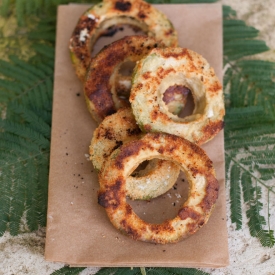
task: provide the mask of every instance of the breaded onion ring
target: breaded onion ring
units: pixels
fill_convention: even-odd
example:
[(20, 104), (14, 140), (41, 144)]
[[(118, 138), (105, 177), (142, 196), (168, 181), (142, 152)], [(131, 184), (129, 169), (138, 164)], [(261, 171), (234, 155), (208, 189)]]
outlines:
[(71, 54), (71, 58), (76, 70), (77, 75), (83, 82), (90, 62), (91, 56), (91, 51), (98, 38), (108, 32), (108, 28), (117, 25), (126, 24), (140, 29), (146, 34), (151, 37), (153, 37), (158, 41), (163, 41), (166, 46), (177, 46), (177, 34), (172, 24), (164, 14), (156, 9), (152, 5), (141, 0), (103, 0), (103, 1), (95, 5), (84, 13), (80, 18), (75, 28), (71, 37), (69, 46)]
[[(170, 133), (187, 139), (199, 145), (203, 144), (211, 139), (222, 129), (224, 124), (223, 119), (225, 112), (222, 87), (213, 69), (205, 59), (197, 53), (185, 48), (159, 48), (153, 50), (143, 59), (138, 62), (134, 70), (130, 100), (134, 115), (138, 123), (143, 130), (148, 132), (153, 131)], [(162, 98), (164, 93), (169, 87), (175, 85), (180, 85), (186, 87), (191, 91), (194, 101), (195, 106), (192, 114), (183, 118), (181, 118), (169, 112)]]
[(86, 81), (84, 84), (84, 93), (88, 108), (93, 118), (98, 122), (102, 121), (102, 119), (109, 115), (115, 113), (120, 108), (125, 106), (125, 100), (121, 99), (118, 94), (116, 88), (116, 82), (119, 71), (121, 65), (128, 61), (135, 62), (142, 58), (153, 48), (158, 47), (159, 43), (157, 43), (155, 39), (147, 36), (127, 36), (104, 47), (91, 62)]
[[(212, 162), (200, 147), (182, 138), (173, 135), (160, 133), (148, 133), (141, 139), (127, 143), (118, 149), (110, 156), (100, 177), (100, 189), (98, 193), (98, 203), (104, 207), (111, 222), (118, 230), (128, 235), (133, 239), (142, 241), (165, 244), (166, 243), (174, 243), (193, 234), (207, 222), (216, 202), (218, 196), (219, 184), (216, 178)], [(170, 220), (167, 220), (160, 224), (154, 224), (146, 222), (136, 215), (131, 207), (126, 200), (126, 184), (127, 178), (142, 161), (159, 158), (175, 162), (186, 175), (189, 185), (189, 194), (188, 198), (180, 208), (176, 217)]]
[[(96, 129), (94, 132), (90, 147), (90, 158), (95, 168), (100, 172), (104, 164), (113, 151), (129, 141), (140, 139), (143, 135), (137, 125), (130, 108), (123, 108), (113, 115), (106, 117)], [(126, 185), (127, 195), (132, 199), (142, 199), (142, 200), (154, 198), (166, 192), (173, 186), (177, 179), (180, 171), (179, 167), (172, 162), (158, 159), (151, 160), (145, 168), (135, 173), (135, 176), (130, 176), (127, 178)]]

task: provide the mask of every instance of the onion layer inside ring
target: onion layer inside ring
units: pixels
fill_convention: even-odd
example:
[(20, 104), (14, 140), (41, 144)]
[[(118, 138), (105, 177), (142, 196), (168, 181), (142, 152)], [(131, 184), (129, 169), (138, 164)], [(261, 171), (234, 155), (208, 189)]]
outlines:
[[(148, 133), (141, 139), (127, 143), (118, 149), (111, 155), (106, 163), (105, 168), (99, 179), (100, 185), (100, 189), (98, 195), (98, 201), (100, 205), (104, 207), (110, 220), (115, 227), (132, 238), (138, 240), (163, 244), (176, 242), (193, 234), (207, 222), (216, 202), (218, 196), (219, 184), (216, 178), (212, 162), (201, 148), (185, 139), (170, 134), (154, 133)], [(127, 178), (138, 165), (140, 163), (145, 160), (149, 160), (155, 158), (159, 158), (175, 162), (185, 174), (188, 180), (190, 188), (189, 196), (178, 212), (177, 216), (160, 224), (154, 224), (146, 222), (136, 215), (131, 207), (126, 201), (126, 182)]]

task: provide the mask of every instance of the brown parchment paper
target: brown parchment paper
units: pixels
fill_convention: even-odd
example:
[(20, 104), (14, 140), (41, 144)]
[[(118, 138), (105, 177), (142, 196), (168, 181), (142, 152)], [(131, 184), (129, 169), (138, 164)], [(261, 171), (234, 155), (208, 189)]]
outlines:
[[(223, 132), (219, 133), (215, 138), (203, 147), (209, 156), (213, 160), (220, 186), (219, 198), (215, 209), (208, 223), (201, 230), (191, 237), (176, 244), (158, 245), (135, 241), (117, 231), (109, 221), (104, 209), (97, 204), (97, 196), (98, 184), (97, 175), (92, 166), (91, 162), (87, 160), (88, 148), (96, 124), (92, 119), (86, 107), (82, 90), (82, 85), (76, 76), (71, 63), (68, 47), (68, 42), (79, 16), (90, 6), (70, 4), (59, 6), (58, 13), (54, 92), (50, 165), (46, 244), (45, 259), (49, 261), (61, 262), (76, 266), (120, 266), (207, 267), (222, 267), (228, 265), (228, 244), (226, 224), (225, 194), (224, 185), (225, 174), (224, 169), (224, 153)], [(220, 2), (215, 4), (165, 5), (155, 5), (168, 16), (178, 31), (180, 46), (189, 48), (203, 55), (215, 69), (218, 76), (222, 81), (222, 11)], [(155, 217), (158, 207), (169, 217), (179, 203), (178, 194), (184, 184), (179, 178), (178, 189), (172, 191), (165, 195), (166, 204), (156, 201), (137, 204), (137, 212), (145, 218)], [(99, 50), (107, 40), (102, 39), (97, 44)]]

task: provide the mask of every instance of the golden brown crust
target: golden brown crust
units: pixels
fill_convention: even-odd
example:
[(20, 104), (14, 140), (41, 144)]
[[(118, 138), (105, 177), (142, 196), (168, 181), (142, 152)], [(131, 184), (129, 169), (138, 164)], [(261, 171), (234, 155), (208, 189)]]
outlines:
[[(174, 243), (193, 234), (207, 222), (216, 202), (218, 196), (219, 184), (216, 178), (212, 162), (201, 148), (194, 144), (182, 138), (170, 134), (154, 133), (149, 133), (139, 140), (130, 142), (124, 145), (110, 157), (106, 164), (106, 168), (100, 178), (100, 189), (98, 195), (99, 204), (104, 207), (111, 221), (115, 227), (129, 236), (134, 239), (144, 241), (163, 244), (168, 243)], [(160, 158), (173, 161), (183, 170), (187, 177), (189, 183), (190, 189), (189, 197), (179, 210), (177, 216), (160, 224), (154, 224), (146, 222), (136, 215), (129, 204), (126, 202), (125, 191), (126, 180), (136, 165), (146, 159), (151, 159), (154, 158)]]
[[(89, 146), (91, 159), (95, 168), (99, 171), (101, 171), (105, 163), (113, 151), (114, 151), (124, 144), (133, 140), (138, 140), (143, 136), (135, 120), (130, 108), (122, 108), (116, 113), (110, 116), (106, 117), (96, 129), (94, 132), (90, 147)], [(151, 160), (145, 168), (135, 173), (135, 176), (128, 176), (126, 184), (127, 195), (132, 199), (142, 199), (142, 200), (154, 198), (168, 191), (174, 184), (178, 177), (180, 170), (178, 166), (171, 162), (157, 159), (159, 160)]]
[(134, 27), (142, 30), (149, 36), (154, 38), (158, 41), (163, 41), (166, 46), (177, 46), (177, 34), (173, 26), (166, 16), (151, 5), (141, 0), (103, 0), (103, 1), (95, 5), (84, 13), (80, 18), (72, 34), (69, 45), (72, 61), (75, 67), (77, 76), (83, 81), (85, 80), (85, 76), (90, 63), (91, 56), (90, 52), (98, 38), (108, 32), (108, 28), (115, 25), (128, 24)]
[[(182, 48), (159, 48), (153, 50), (144, 58), (137, 63), (133, 77), (130, 101), (135, 117), (142, 130), (147, 131), (153, 131), (170, 133), (187, 139), (199, 145), (203, 144), (213, 138), (223, 127), (223, 119), (225, 112), (222, 87), (213, 69), (202, 56), (188, 49)], [(168, 111), (162, 97), (166, 90), (176, 85), (184, 86), (191, 91), (194, 101), (195, 106), (192, 114), (182, 118), (174, 115)]]
[(122, 107), (125, 107), (125, 100), (120, 99), (116, 89), (116, 79), (120, 66), (127, 61), (135, 62), (145, 56), (151, 49), (159, 46), (155, 39), (145, 36), (127, 36), (110, 44), (102, 49), (92, 61), (88, 72), (86, 81), (84, 84), (84, 93), (88, 108), (94, 119), (99, 123), (105, 117), (116, 112), (116, 110)]

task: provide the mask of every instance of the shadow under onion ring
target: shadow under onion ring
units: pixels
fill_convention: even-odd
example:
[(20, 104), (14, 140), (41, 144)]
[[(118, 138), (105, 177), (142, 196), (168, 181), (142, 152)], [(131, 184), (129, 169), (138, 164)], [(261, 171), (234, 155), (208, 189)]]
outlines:
[(69, 46), (72, 62), (74, 65), (77, 75), (82, 82), (84, 81), (91, 59), (91, 53), (94, 45), (98, 39), (100, 37), (106, 33), (110, 27), (125, 24), (132, 26), (141, 30), (147, 35), (154, 38), (158, 41), (162, 41), (167, 46), (176, 46), (178, 42), (177, 37), (177, 33), (169, 19), (163, 13), (144, 1), (140, 0), (129, 0), (125, 1), (119, 0), (112, 1), (108, 0), (104, 0), (86, 11), (80, 18), (76, 26), (70, 39)]
[[(213, 138), (224, 126), (223, 118), (225, 113), (222, 85), (215, 74), (214, 70), (206, 60), (202, 56), (195, 52), (185, 48), (170, 48), (154, 49), (145, 57), (137, 63), (134, 72), (132, 79), (132, 85), (130, 99), (131, 106), (135, 117), (141, 129), (146, 132), (163, 132), (173, 134), (187, 139), (199, 145), (205, 143)], [(183, 86), (187, 88), (191, 91), (194, 102), (194, 108), (192, 114), (182, 118), (169, 112), (163, 99), (164, 92), (173, 85)]]
[[(98, 194), (98, 203), (105, 208), (107, 214), (111, 222), (118, 230), (136, 240), (163, 244), (170, 243), (174, 243), (193, 234), (207, 222), (218, 197), (219, 184), (216, 178), (212, 162), (206, 154), (203, 149), (187, 140), (174, 135), (159, 133), (148, 133), (141, 139), (127, 143), (115, 151), (109, 158), (99, 179), (100, 187)], [(175, 162), (186, 175), (190, 189), (188, 198), (180, 208), (176, 217), (159, 224), (154, 224), (146, 222), (136, 215), (132, 208), (126, 201), (126, 182), (127, 178), (142, 161), (158, 158)]]
[[(139, 128), (132, 113), (131, 108), (121, 108), (116, 113), (105, 118), (95, 130), (93, 136), (89, 150), (90, 154), (90, 158), (95, 168), (99, 171), (101, 171), (111, 153), (125, 143), (139, 139), (144, 135)], [(174, 185), (179, 175), (180, 170), (177, 164), (172, 163), (174, 162), (158, 159), (154, 159), (149, 161), (145, 168), (135, 172), (135, 176), (131, 176), (127, 177), (126, 186), (126, 193), (131, 199), (138, 200), (149, 200), (165, 193)]]

